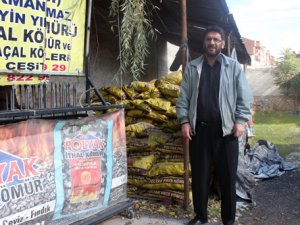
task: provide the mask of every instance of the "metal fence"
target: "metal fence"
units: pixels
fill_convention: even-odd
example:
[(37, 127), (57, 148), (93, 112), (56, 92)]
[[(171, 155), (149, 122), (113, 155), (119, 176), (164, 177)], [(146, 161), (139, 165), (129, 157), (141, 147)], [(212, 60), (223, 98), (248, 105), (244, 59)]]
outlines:
[[(28, 85), (6, 86), (0, 87), (0, 121), (22, 120), (30, 118), (49, 118), (72, 116), (76, 117), (81, 116), (87, 116), (89, 111), (99, 110), (104, 111), (110, 108), (123, 108), (119, 105), (108, 105), (106, 102), (98, 91), (93, 89), (86, 91), (87, 95), (78, 94), (78, 84), (75, 82), (71, 83), (65, 82), (52, 82), (50, 83), (46, 83), (34, 85)], [(95, 93), (100, 98), (99, 105), (91, 105), (89, 99), (91, 93)]]

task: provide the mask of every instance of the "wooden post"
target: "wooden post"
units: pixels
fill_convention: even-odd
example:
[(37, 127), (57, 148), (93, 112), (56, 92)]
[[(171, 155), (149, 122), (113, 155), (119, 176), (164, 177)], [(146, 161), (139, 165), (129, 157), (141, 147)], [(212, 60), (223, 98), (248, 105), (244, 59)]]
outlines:
[[(187, 51), (188, 38), (187, 37), (187, 21), (186, 4), (186, 0), (181, 0), (181, 37), (182, 57), (182, 72), (184, 73), (186, 65), (187, 57), (186, 53)], [(189, 142), (186, 138), (184, 141), (184, 192), (184, 208), (186, 211), (189, 205)]]
[(231, 50), (230, 52), (231, 48), (231, 39), (230, 35), (231, 37), (231, 32), (230, 32), (227, 39), (227, 53), (230, 58), (231, 54)]
[[(87, 13), (88, 12), (86, 20), (87, 20), (86, 29), (86, 34), (85, 53), (85, 65), (86, 83), (86, 90), (89, 90), (90, 88), (89, 78), (90, 76), (90, 51), (89, 53), (90, 47), (90, 36), (91, 22), (92, 10), (93, 0), (89, 0), (88, 9)], [(86, 94), (86, 103), (90, 103), (90, 91), (87, 91)]]

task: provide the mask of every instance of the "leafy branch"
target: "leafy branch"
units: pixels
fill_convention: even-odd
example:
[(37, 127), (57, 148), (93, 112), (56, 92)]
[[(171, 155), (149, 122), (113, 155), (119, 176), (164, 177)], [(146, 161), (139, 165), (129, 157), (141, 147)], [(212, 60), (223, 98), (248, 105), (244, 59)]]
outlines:
[[(120, 72), (123, 73), (130, 72), (134, 80), (138, 80), (144, 72), (145, 68), (145, 60), (149, 53), (148, 48), (149, 50), (148, 38), (155, 39), (155, 32), (151, 24), (150, 18), (152, 15), (150, 10), (146, 7), (146, 0), (112, 0), (110, 8), (110, 15), (115, 17), (119, 17), (119, 12), (121, 12), (122, 18), (120, 25), (119, 31), (120, 45), (120, 52), (119, 56), (120, 64)], [(152, 5), (151, 10), (156, 8)]]

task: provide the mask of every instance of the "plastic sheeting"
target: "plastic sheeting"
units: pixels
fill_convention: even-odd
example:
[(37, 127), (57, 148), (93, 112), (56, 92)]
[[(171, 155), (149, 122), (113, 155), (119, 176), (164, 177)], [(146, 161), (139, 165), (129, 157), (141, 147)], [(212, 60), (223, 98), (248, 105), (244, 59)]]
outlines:
[(279, 154), (277, 150), (275, 145), (265, 140), (260, 140), (251, 148), (246, 142), (246, 137), (240, 139), (240, 145), (239, 160), (237, 176), (236, 190), (236, 194), (241, 198), (245, 200), (252, 201), (252, 191), (255, 185), (257, 180), (263, 179), (267, 179), (280, 176), (286, 171), (292, 170), (296, 168), (296, 165), (283, 159)]

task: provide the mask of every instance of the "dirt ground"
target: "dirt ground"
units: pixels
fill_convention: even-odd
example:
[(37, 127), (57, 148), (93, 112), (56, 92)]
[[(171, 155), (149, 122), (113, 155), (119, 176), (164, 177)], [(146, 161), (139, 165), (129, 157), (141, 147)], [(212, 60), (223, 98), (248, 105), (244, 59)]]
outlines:
[[(282, 176), (262, 181), (259, 181), (253, 191), (253, 204), (243, 204), (244, 207), (238, 207), (237, 214), (237, 225), (300, 225), (300, 149), (287, 157), (288, 159), (296, 164), (298, 168), (294, 170), (285, 172)], [(123, 215), (116, 215), (103, 222), (97, 225), (177, 225), (186, 224), (193, 215), (192, 210), (186, 211), (181, 208), (183, 207), (145, 200), (133, 200), (134, 204), (133, 210), (135, 215), (133, 219), (129, 219)], [(209, 224), (221, 225), (218, 207), (218, 201), (214, 201), (210, 203)]]
[(247, 225), (300, 225), (300, 168), (292, 171), (287, 172), (283, 175), (272, 179), (259, 182), (258, 186), (254, 189), (253, 198), (255, 202), (255, 206), (252, 208), (241, 213), (242, 215), (238, 220), (240, 224)]
[(287, 172), (281, 176), (263, 181), (258, 182), (258, 184), (255, 188), (253, 194), (253, 198), (255, 202), (255, 206), (249, 209), (242, 212), (242, 216), (238, 220), (241, 224), (246, 225), (300, 225), (300, 145), (296, 147), (297, 151), (291, 153), (285, 158), (289, 161), (295, 163), (297, 169)]

